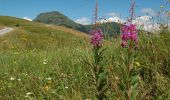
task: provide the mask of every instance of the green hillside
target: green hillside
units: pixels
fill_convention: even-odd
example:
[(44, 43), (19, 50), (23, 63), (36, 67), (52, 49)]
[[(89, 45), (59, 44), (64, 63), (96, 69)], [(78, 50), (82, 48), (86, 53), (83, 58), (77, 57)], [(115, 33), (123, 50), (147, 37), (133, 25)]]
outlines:
[(49, 46), (48, 43), (48, 42), (53, 43), (57, 43), (57, 44), (62, 46), (64, 44), (68, 44), (68, 45), (72, 43), (72, 42), (83, 41), (81, 42), (85, 41), (83, 39), (87, 37), (84, 33), (70, 29), (58, 26), (51, 26), (34, 22), (32, 22), (25, 20), (11, 17), (5, 16), (0, 16), (0, 25), (11, 27), (15, 28), (14, 29), (14, 31), (10, 34), (3, 36), (8, 38), (1, 38), (2, 40), (7, 41), (13, 41), (8, 37), (14, 38), (12, 37), (17, 37), (14, 41), (16, 42), (14, 43), (20, 43), (14, 45), (22, 46), (20, 45), (18, 44), (26, 45), (24, 46), (27, 48), (26, 44), (27, 46), (28, 44), (31, 48), (34, 45), (42, 45), (42, 47), (45, 46)]
[[(119, 24), (115, 22), (110, 22), (106, 23), (103, 23), (97, 26), (102, 29), (104, 34), (107, 36), (116, 36), (120, 35), (120, 30), (121, 24)], [(88, 32), (93, 29), (93, 25), (85, 25), (84, 28), (85, 26), (84, 31), (84, 32)]]

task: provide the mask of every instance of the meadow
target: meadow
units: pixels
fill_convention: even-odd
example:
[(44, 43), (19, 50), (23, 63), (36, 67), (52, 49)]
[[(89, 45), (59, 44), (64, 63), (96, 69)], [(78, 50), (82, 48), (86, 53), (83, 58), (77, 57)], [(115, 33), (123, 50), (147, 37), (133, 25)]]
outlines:
[[(4, 26), (12, 27), (15, 29), (10, 33), (0, 36), (0, 99), (3, 100), (96, 100), (96, 95), (97, 91), (96, 87), (94, 83), (94, 75), (93, 67), (95, 60), (93, 52), (93, 47), (90, 43), (90, 37), (81, 32), (57, 26), (50, 26), (34, 22), (32, 22), (10, 17), (4, 16), (0, 18), (0, 24)], [(134, 100), (170, 100), (170, 52), (170, 32), (166, 31), (163, 31), (159, 34), (147, 34), (143, 32), (139, 32), (139, 39), (138, 48), (134, 51), (135, 58), (133, 61), (133, 65), (139, 74), (140, 75), (134, 78), (138, 78), (138, 83), (135, 87), (135, 92), (136, 96)], [(105, 96), (106, 94), (108, 100), (125, 100), (126, 98), (125, 92), (120, 85), (123, 79), (125, 72), (127, 60), (128, 54), (126, 48), (121, 48), (121, 41), (120, 37), (116, 38), (113, 38), (109, 40), (104, 40), (102, 47), (105, 50), (102, 54), (102, 59), (101, 64), (107, 76), (106, 80), (107, 84), (105, 84), (107, 91), (105, 91)], [(16, 26), (17, 23), (20, 26)]]

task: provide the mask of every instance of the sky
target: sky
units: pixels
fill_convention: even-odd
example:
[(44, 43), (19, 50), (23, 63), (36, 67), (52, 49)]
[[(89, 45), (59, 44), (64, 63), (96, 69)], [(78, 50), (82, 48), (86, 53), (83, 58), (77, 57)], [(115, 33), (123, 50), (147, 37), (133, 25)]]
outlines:
[[(62, 13), (70, 18), (75, 21), (82, 24), (89, 24), (93, 15), (95, 6), (95, 1), (97, 0), (0, 0), (0, 15), (11, 16), (17, 17), (19, 18), (32, 19), (36, 18), (36, 17), (39, 13), (53, 11), (58, 11)], [(116, 16), (122, 19), (124, 19), (129, 16), (129, 14), (130, 0), (98, 0), (99, 2), (99, 17), (104, 18), (116, 17)], [(150, 15), (150, 16), (154, 16), (155, 12), (159, 10), (161, 5), (164, 5), (166, 0), (136, 0), (136, 6), (135, 13), (136, 11), (136, 16), (142, 16), (146, 15), (146, 13)], [(167, 7), (168, 10), (170, 7)]]

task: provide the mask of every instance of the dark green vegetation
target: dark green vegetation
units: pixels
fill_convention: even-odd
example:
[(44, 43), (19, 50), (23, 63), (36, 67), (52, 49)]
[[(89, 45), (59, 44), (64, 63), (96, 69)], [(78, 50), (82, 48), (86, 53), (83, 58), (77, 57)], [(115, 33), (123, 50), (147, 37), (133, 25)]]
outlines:
[[(75, 22), (70, 19), (66, 16), (60, 13), (61, 12), (53, 11), (55, 12), (51, 12), (43, 13), (39, 14), (35, 20), (34, 21), (43, 23), (48, 24), (63, 26), (68, 27), (66, 28), (71, 28), (77, 30), (87, 33), (89, 33), (89, 32), (93, 27), (93, 25), (82, 25)], [(108, 35), (114, 36), (119, 34), (120, 32), (120, 24), (119, 24), (115, 22), (110, 22), (112, 23), (106, 23), (100, 24), (101, 28), (103, 29), (105, 34)]]
[[(0, 16), (0, 25), (4, 26), (13, 27), (14, 31), (0, 37), (0, 100), (28, 100), (32, 99), (43, 100), (45, 99), (50, 100), (80, 100), (84, 99), (95, 100), (96, 94), (96, 89), (94, 85), (94, 79), (93, 75), (94, 73), (88, 63), (93, 64), (94, 60), (92, 52), (92, 46), (89, 45), (88, 37), (82, 33), (74, 30), (62, 27), (56, 26), (51, 26), (34, 22), (31, 22), (11, 17)], [(139, 33), (139, 46), (135, 53), (136, 56), (133, 64), (136, 67), (140, 74), (139, 79), (139, 84), (136, 89), (137, 100), (170, 100), (170, 52), (170, 32), (162, 33), (163, 34), (152, 35), (148, 35), (143, 33)], [(107, 86), (109, 87), (105, 95), (111, 100), (117, 99), (122, 100), (126, 99), (122, 90), (119, 86), (122, 80), (124, 73), (121, 68), (126, 68), (125, 63), (125, 58), (128, 56), (126, 50), (121, 47), (119, 39), (115, 39), (110, 41), (106, 41), (102, 47), (107, 49), (103, 53), (103, 59), (101, 63), (108, 76), (107, 81)]]
[(80, 29), (84, 26), (79, 24), (78, 24), (73, 21), (66, 16), (60, 13), (61, 12), (53, 11), (55, 12), (51, 12), (43, 13), (39, 14), (35, 20), (34, 21), (43, 23), (47, 24), (51, 24), (60, 26), (64, 26), (70, 28), (77, 29), (78, 30), (82, 30)]

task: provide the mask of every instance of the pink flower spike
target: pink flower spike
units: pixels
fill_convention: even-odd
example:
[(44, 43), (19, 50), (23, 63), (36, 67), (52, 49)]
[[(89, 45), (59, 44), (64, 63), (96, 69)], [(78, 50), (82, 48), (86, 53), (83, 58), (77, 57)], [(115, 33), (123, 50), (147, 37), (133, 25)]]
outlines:
[(96, 47), (100, 47), (103, 39), (103, 33), (101, 29), (97, 29), (95, 30), (90, 31), (91, 35), (92, 34), (91, 40), (91, 44)]
[(122, 38), (122, 42), (121, 46), (124, 47), (129, 44), (127, 44), (128, 39), (129, 41), (133, 41), (136, 46), (138, 42), (137, 32), (136, 25), (129, 23), (127, 23), (123, 25), (122, 29), (122, 33), (121, 38)]

